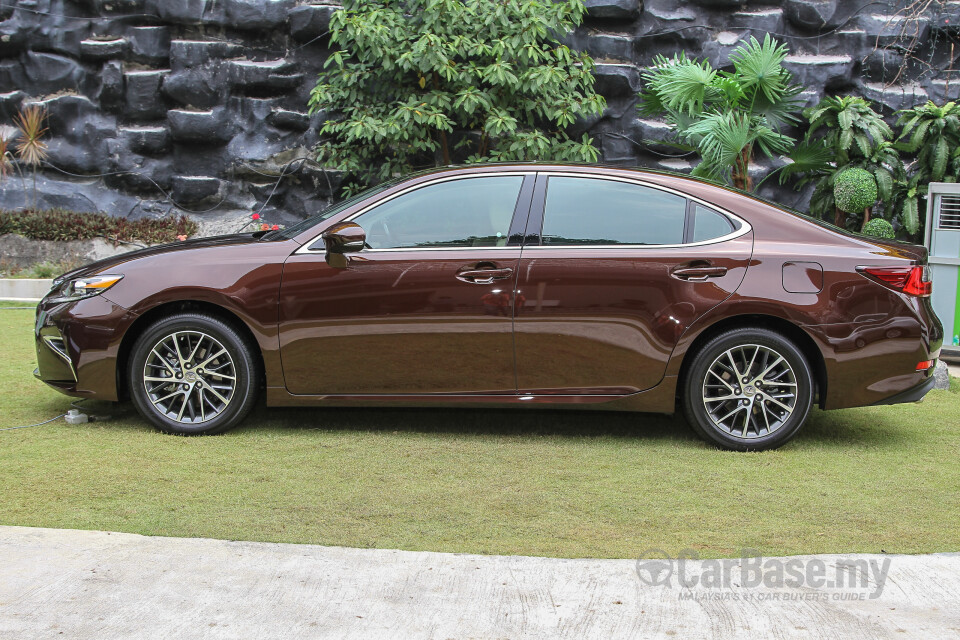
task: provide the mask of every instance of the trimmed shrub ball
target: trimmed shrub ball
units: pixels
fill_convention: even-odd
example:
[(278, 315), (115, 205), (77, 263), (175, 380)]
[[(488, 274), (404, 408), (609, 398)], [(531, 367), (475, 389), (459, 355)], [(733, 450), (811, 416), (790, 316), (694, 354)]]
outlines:
[(895, 232), (891, 223), (884, 219), (880, 218), (873, 218), (865, 225), (862, 231), (863, 234), (881, 238), (895, 238)]
[(835, 180), (834, 193), (837, 207), (846, 213), (859, 213), (876, 202), (878, 195), (876, 180), (870, 172), (860, 168), (848, 168), (838, 174)]

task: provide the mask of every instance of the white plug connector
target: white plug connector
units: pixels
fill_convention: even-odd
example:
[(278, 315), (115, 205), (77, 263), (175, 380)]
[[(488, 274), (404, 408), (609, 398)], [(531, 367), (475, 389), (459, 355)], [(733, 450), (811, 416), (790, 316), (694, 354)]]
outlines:
[(65, 421), (69, 424), (83, 424), (88, 422), (88, 416), (76, 409), (70, 409), (65, 417)]

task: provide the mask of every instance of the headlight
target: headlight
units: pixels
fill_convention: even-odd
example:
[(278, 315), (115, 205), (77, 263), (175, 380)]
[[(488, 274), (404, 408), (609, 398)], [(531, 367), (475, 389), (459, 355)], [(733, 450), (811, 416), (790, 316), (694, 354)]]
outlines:
[(54, 281), (54, 288), (51, 296), (53, 302), (62, 302), (71, 301), (98, 295), (113, 286), (122, 279), (124, 275), (96, 275), (87, 277), (75, 278), (60, 282)]

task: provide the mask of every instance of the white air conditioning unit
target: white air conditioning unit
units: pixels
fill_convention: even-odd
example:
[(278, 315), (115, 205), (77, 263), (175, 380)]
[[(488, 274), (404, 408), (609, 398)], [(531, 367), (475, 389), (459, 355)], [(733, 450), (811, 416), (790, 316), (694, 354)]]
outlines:
[(928, 192), (925, 243), (929, 250), (929, 262), (933, 282), (932, 305), (944, 328), (944, 352), (960, 352), (960, 214), (960, 183), (930, 183)]

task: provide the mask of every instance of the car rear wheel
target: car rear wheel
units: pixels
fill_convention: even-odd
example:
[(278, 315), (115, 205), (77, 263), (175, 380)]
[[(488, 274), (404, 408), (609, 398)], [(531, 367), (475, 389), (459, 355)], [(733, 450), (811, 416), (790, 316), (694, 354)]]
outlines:
[(721, 447), (734, 450), (765, 450), (781, 446), (794, 436), (806, 420), (813, 398), (813, 380), (810, 367), (802, 353), (792, 342), (776, 332), (756, 327), (728, 331), (712, 338), (695, 356), (685, 377), (683, 403), (684, 414), (693, 429), (704, 439)]
[(132, 350), (128, 374), (131, 397), (139, 413), (160, 430), (170, 434), (191, 435), (220, 433), (238, 424), (252, 410), (259, 384), (259, 372), (252, 348), (240, 333), (228, 323), (209, 315), (184, 313), (165, 318), (150, 326), (136, 341)]

